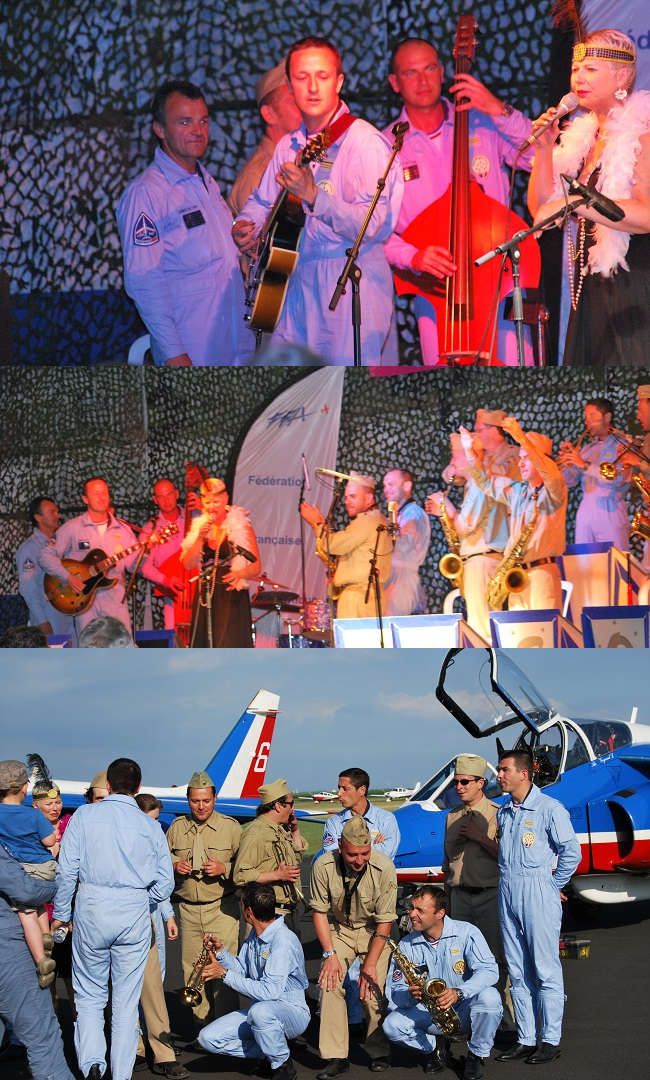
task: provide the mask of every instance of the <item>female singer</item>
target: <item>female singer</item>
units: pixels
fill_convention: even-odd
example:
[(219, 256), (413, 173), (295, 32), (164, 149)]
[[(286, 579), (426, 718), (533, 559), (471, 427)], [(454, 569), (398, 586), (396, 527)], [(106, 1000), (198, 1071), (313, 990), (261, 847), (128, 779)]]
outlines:
[(262, 571), (256, 537), (244, 508), (228, 505), (228, 495), (223, 480), (208, 477), (200, 486), (202, 514), (195, 519), (181, 546), (181, 560), (187, 568), (196, 568), (200, 576), (195, 596), (189, 647), (226, 648), (253, 647), (248, 587)]
[[(593, 207), (579, 206), (572, 212), (578, 220), (577, 236), (567, 227), (571, 311), (563, 364), (582, 365), (607, 364), (646, 365), (650, 349), (650, 91), (632, 92), (636, 74), (636, 47), (630, 38), (617, 30), (607, 29), (591, 33), (574, 47), (570, 87), (579, 99), (580, 111), (559, 136), (557, 120), (539, 137), (529, 190), (529, 208), (537, 223), (567, 204), (561, 173), (601, 192), (624, 211), (623, 219), (614, 223)], [(553, 120), (556, 110), (550, 109), (537, 123)]]

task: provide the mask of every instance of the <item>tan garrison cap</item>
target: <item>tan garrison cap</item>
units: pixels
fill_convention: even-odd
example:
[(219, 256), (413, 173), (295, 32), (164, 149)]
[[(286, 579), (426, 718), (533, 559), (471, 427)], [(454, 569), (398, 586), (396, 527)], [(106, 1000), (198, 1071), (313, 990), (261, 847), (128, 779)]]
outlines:
[(368, 489), (374, 491), (376, 486), (376, 482), (374, 478), (368, 475), (359, 474), (353, 470), (350, 473), (350, 482), (352, 482)]
[(640, 399), (650, 399), (650, 384), (642, 384), (637, 387), (637, 394)]
[(258, 106), (262, 104), (263, 99), (273, 91), (283, 85), (288, 83), (285, 66), (285, 58), (274, 67), (263, 74), (258, 80), (255, 87), (255, 95)]
[(226, 487), (223, 481), (219, 478), (213, 477), (209, 477), (202, 482), (200, 489), (201, 496), (205, 496), (208, 494), (219, 494), (226, 491)]
[(194, 788), (198, 789), (215, 787), (214, 782), (207, 772), (203, 771), (196, 771), (191, 777), (188, 783), (188, 788)]
[(102, 770), (96, 774), (90, 783), (89, 787), (94, 788), (107, 789), (107, 770)]
[(15, 787), (22, 787), (28, 780), (27, 770), (25, 764), (20, 761), (8, 759), (0, 762), (0, 789), (5, 790)]
[(538, 432), (530, 431), (525, 433), (527, 438), (537, 452), (548, 456), (552, 456), (552, 442), (549, 437)]
[(355, 846), (360, 847), (366, 846), (371, 843), (371, 835), (367, 823), (363, 817), (355, 814), (345, 823), (342, 832), (342, 839)]
[(459, 775), (467, 775), (479, 777), (485, 777), (487, 773), (487, 763), (485, 759), (477, 755), (469, 754), (462, 754), (457, 757), (455, 767), (455, 773)]
[(502, 410), (489, 410), (479, 408), (476, 412), (475, 422), (495, 426), (500, 426), (508, 415), (506, 411)]
[(262, 805), (270, 804), (291, 794), (290, 788), (288, 787), (286, 779), (281, 778), (267, 785), (261, 786), (258, 790), (260, 800)]

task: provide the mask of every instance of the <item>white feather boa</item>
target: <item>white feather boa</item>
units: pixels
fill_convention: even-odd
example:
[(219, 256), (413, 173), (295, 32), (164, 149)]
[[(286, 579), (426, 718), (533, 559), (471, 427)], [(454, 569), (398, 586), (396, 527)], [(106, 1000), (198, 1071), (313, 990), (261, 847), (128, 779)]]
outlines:
[[(606, 139), (600, 161), (601, 168), (596, 187), (614, 201), (630, 198), (636, 162), (640, 149), (640, 137), (650, 130), (650, 91), (637, 91), (621, 104), (614, 107), (608, 115)], [(554, 197), (561, 198), (564, 192), (560, 178), (561, 173), (577, 177), (595, 140), (599, 121), (593, 113), (587, 112), (574, 119), (563, 132), (559, 143), (553, 151)], [(626, 259), (630, 238), (628, 234), (597, 223), (594, 227), (595, 242), (589, 250), (588, 261), (591, 272), (608, 277), (620, 268), (629, 270)]]
[[(252, 528), (250, 524), (248, 512), (239, 506), (229, 506), (226, 513), (225, 526), (226, 538), (234, 544), (250, 550)], [(198, 541), (201, 527), (207, 519), (205, 515), (201, 515), (194, 518), (190, 529), (182, 544), (182, 551), (191, 550)], [(240, 555), (236, 555), (231, 561), (232, 570), (244, 569), (248, 562)], [(239, 590), (247, 589), (254, 581), (243, 578), (234, 584), (234, 589)]]

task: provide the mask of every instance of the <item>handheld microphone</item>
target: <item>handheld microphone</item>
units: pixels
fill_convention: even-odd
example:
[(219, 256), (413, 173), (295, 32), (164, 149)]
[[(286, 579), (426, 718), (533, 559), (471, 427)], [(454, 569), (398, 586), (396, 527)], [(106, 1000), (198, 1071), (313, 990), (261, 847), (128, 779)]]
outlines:
[(329, 476), (339, 479), (350, 480), (354, 480), (355, 478), (349, 474), (345, 474), (337, 471), (320, 467), (316, 467), (315, 472), (320, 475)]
[(534, 131), (528, 137), (521, 145), (519, 149), (520, 153), (532, 146), (541, 135), (557, 120), (575, 110), (579, 104), (579, 99), (575, 93), (569, 92), (562, 97), (552, 118), (545, 121)]
[(625, 215), (625, 211), (617, 204), (598, 191), (584, 185), (575, 179), (561, 174), (562, 179), (567, 183), (569, 190), (573, 194), (579, 194), (588, 199), (590, 204), (604, 217), (613, 222), (617, 222), (623, 219)]
[(398, 136), (404, 135), (408, 131), (410, 126), (408, 122), (404, 121), (402, 122), (398, 122), (393, 126), (391, 130), (393, 135)]

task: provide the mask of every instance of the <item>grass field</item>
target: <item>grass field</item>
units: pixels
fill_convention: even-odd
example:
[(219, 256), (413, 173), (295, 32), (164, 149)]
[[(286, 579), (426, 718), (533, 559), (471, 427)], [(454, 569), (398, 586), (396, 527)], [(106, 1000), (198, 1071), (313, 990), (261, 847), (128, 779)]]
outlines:
[[(296, 806), (300, 809), (317, 809), (320, 821), (309, 821), (301, 820), (300, 825), (301, 831), (309, 845), (307, 852), (310, 856), (320, 848), (323, 831), (323, 823), (330, 812), (336, 812), (341, 809), (338, 801), (317, 804), (310, 800), (310, 793), (300, 793), (297, 797)], [(404, 800), (390, 802), (371, 793), (370, 798), (373, 804), (383, 809), (394, 810), (404, 804)]]

